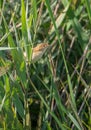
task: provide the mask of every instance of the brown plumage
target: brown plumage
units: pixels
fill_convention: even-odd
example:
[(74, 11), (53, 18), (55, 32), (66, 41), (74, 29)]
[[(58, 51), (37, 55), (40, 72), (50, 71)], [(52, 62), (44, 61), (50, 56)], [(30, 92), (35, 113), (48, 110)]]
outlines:
[(35, 62), (39, 60), (43, 55), (49, 46), (50, 45), (46, 43), (42, 43), (33, 48), (32, 57), (32, 62)]

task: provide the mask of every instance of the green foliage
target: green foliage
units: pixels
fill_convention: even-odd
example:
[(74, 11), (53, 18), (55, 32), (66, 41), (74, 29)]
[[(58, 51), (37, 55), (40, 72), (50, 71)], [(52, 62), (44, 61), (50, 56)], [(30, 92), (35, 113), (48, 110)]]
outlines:
[[(10, 1), (1, 0), (0, 3), (0, 129), (9, 130), (60, 130), (58, 129), (65, 130), (83, 130), (87, 129), (90, 130), (91, 124), (91, 79), (91, 57), (90, 51), (91, 45), (91, 28), (90, 30), (91, 22), (91, 5), (90, 0), (64, 0), (60, 1), (54, 0), (31, 0), (23, 1), (25, 0), (17, 1), (14, 0)], [(33, 64), (31, 61), (33, 51), (31, 49), (40, 43), (48, 43), (51, 47), (46, 52), (40, 60)]]

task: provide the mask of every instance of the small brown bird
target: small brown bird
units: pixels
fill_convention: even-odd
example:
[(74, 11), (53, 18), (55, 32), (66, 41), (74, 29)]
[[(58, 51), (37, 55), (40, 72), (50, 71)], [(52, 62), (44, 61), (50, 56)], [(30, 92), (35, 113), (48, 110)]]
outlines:
[(49, 47), (49, 44), (47, 43), (42, 43), (33, 48), (32, 55), (32, 61), (33, 63), (39, 60), (43, 55)]
[[(40, 44), (39, 44), (35, 47), (32, 49), (32, 55), (31, 62), (34, 63), (40, 59), (49, 47), (50, 45), (47, 43), (42, 43)], [(24, 52), (24, 56), (26, 59), (26, 52)]]

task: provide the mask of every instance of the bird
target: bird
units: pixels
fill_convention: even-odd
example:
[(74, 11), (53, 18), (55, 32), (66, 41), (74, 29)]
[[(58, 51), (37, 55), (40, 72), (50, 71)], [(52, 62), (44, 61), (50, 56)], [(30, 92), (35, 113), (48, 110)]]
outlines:
[(47, 43), (42, 43), (40, 44), (39, 44), (35, 47), (33, 48), (32, 53), (32, 58), (31, 59), (33, 63), (39, 60), (40, 58), (41, 60), (41, 58), (49, 47), (50, 45)]
[[(41, 43), (36, 46), (32, 48), (32, 53), (31, 60), (30, 61), (26, 60), (27, 61), (33, 63), (37, 62), (40, 58), (41, 60), (41, 58), (44, 54), (46, 51), (50, 46), (48, 43)], [(24, 54), (25, 59), (27, 59), (27, 56), (25, 51)]]

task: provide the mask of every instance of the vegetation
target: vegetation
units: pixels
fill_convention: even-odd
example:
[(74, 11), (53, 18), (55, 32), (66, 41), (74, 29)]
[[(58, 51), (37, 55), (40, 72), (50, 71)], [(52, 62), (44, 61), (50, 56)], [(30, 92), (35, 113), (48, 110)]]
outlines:
[[(65, 130), (91, 130), (91, 71), (91, 50), (90, 52), (91, 44), (91, 4), (90, 0), (60, 0), (62, 1), (54, 0), (20, 0), (1, 0), (0, 3), (0, 130)], [(51, 49), (47, 49), (45, 53), (41, 59), (34, 63), (31, 62), (32, 52), (32, 48), (40, 43), (48, 43), (50, 46), (53, 45)], [(27, 53), (25, 58), (24, 53)]]

